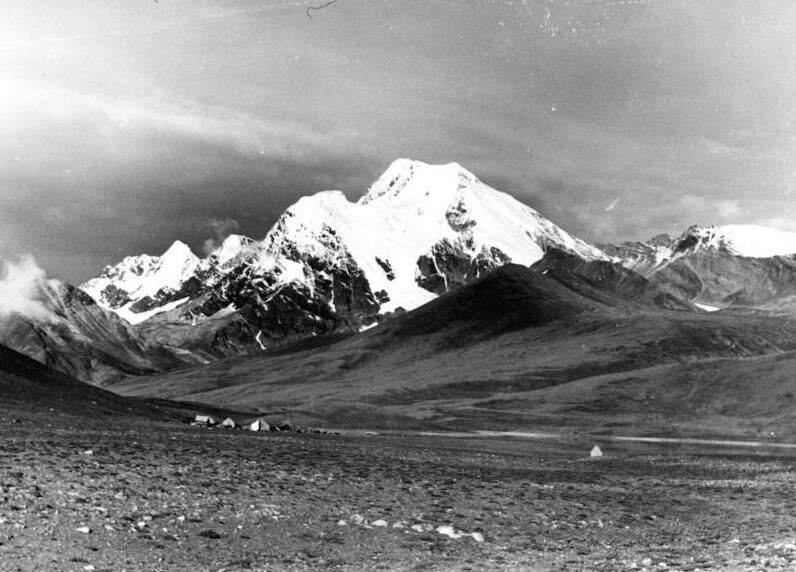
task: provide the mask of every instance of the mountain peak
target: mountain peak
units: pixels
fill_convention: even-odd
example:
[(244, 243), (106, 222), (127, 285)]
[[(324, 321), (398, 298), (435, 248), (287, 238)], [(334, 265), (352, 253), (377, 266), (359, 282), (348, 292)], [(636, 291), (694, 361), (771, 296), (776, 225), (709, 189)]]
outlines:
[(189, 246), (185, 243), (179, 240), (175, 240), (167, 250), (161, 255), (160, 259), (163, 260), (186, 259), (194, 258), (196, 257)]
[(449, 195), (455, 191), (478, 181), (477, 177), (456, 162), (451, 163), (435, 165), (405, 158), (401, 158), (394, 161), (369, 189), (358, 202), (363, 205), (375, 202), (399, 202), (423, 200), (432, 200), (442, 195)]
[(202, 262), (183, 241), (177, 240), (158, 258), (146, 255), (127, 257), (117, 265), (106, 267), (99, 276), (79, 286), (104, 308), (113, 310), (129, 319), (129, 314), (123, 313), (127, 306), (140, 299), (156, 295), (160, 290), (176, 290), (195, 273)]
[(723, 250), (735, 255), (753, 258), (764, 258), (787, 255), (796, 254), (796, 233), (787, 232), (756, 225), (725, 225), (707, 227), (691, 226), (686, 231), (677, 241), (676, 251), (680, 252), (688, 250), (703, 249)]
[[(356, 324), (370, 324), (380, 314), (418, 306), (510, 261), (527, 267), (543, 256), (545, 250), (553, 245), (592, 260), (608, 258), (602, 250), (567, 233), (532, 208), (480, 181), (475, 175), (457, 163), (434, 165), (409, 159), (397, 159), (357, 202), (350, 202), (341, 191), (325, 191), (299, 199), (282, 214), (262, 241), (253, 243), (239, 235), (231, 235), (203, 261), (196, 261), (189, 248), (178, 240), (162, 258), (132, 277), (116, 273), (91, 282), (90, 294), (129, 319), (128, 309), (147, 320), (148, 312), (198, 300), (206, 292), (207, 316), (222, 309), (257, 308), (251, 315), (252, 328), (285, 328), (318, 328), (336, 314)], [(306, 315), (294, 326), (281, 319), (286, 303), (300, 306)], [(268, 335), (283, 335), (281, 330)]]

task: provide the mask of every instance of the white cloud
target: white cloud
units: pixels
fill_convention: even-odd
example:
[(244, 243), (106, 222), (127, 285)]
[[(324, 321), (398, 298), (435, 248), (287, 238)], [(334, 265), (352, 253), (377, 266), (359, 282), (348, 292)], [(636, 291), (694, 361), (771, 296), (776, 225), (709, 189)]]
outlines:
[[(137, 155), (157, 154), (160, 150), (152, 143), (158, 139), (216, 146), (250, 157), (260, 156), (264, 159), (312, 157), (322, 149), (334, 148), (339, 141), (334, 133), (321, 132), (305, 124), (281, 118), (265, 119), (240, 111), (183, 99), (177, 100), (153, 88), (151, 95), (130, 99), (104, 94), (88, 94), (26, 81), (0, 77), (0, 117), (6, 136), (0, 144), (0, 151), (5, 147), (9, 156), (35, 155), (42, 151), (35, 148), (35, 141), (47, 141), (41, 135), (57, 136), (59, 140), (72, 140), (84, 147), (97, 147), (106, 154), (128, 159)], [(69, 157), (70, 149), (62, 149)]]
[(41, 292), (47, 275), (44, 270), (40, 268), (33, 257), (29, 255), (22, 255), (15, 261), (2, 261), (2, 268), (0, 272), (0, 317), (6, 317), (13, 314), (20, 314), (35, 320), (50, 321), (55, 318), (40, 299)]
[(779, 217), (774, 217), (755, 221), (759, 224), (777, 230), (789, 232), (796, 232), (796, 220)]
[(205, 240), (202, 249), (205, 256), (208, 256), (217, 250), (223, 243), (224, 239), (238, 231), (240, 227), (239, 222), (235, 219), (228, 217), (223, 219), (214, 218), (208, 219), (208, 225), (213, 232), (215, 236)]
[(693, 218), (695, 214), (700, 219), (706, 219), (701, 224), (711, 225), (716, 224), (740, 223), (747, 222), (739, 219), (744, 213), (738, 200), (716, 200), (699, 195), (687, 194), (679, 198), (676, 202), (676, 210), (679, 211), (680, 218), (684, 220), (682, 216)]
[(739, 217), (742, 216), (743, 212), (738, 201), (736, 200), (724, 200), (716, 202), (715, 208), (718, 215), (722, 220), (730, 221)]

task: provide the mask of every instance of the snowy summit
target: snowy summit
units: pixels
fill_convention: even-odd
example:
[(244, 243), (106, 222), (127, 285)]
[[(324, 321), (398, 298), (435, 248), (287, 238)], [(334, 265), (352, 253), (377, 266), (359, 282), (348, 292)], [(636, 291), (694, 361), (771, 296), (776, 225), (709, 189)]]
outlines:
[[(330, 294), (324, 302), (333, 313), (341, 310), (340, 289), (335, 282), (341, 270), (346, 273), (347, 298), (365, 295), (368, 314), (390, 312), (400, 308), (410, 310), (494, 267), (510, 262), (530, 265), (542, 257), (546, 247), (553, 245), (592, 260), (609, 258), (602, 250), (564, 231), (535, 210), (484, 183), (457, 163), (433, 165), (407, 159), (397, 159), (357, 202), (350, 202), (341, 191), (325, 191), (302, 198), (286, 210), (261, 242), (234, 234), (202, 261), (179, 241), (160, 257), (146, 256), (129, 257), (81, 286), (102, 305), (137, 323), (164, 310), (172, 310), (186, 302), (185, 287), (194, 277), (208, 288), (221, 283), (230, 272), (241, 273), (240, 264), (245, 265), (248, 278), (275, 290), (290, 283), (313, 296), (328, 289)], [(263, 304), (273, 292), (267, 291), (258, 303)], [(357, 304), (346, 298), (344, 305)]]

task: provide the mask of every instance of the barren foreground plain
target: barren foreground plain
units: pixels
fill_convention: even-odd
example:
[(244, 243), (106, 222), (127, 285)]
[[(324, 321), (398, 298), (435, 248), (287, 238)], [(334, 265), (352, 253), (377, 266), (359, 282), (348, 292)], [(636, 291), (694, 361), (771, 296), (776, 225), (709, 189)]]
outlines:
[[(575, 273), (505, 267), (468, 286), (360, 334), (320, 337), (191, 369), (125, 380), (108, 390), (84, 384), (0, 345), (0, 571), (90, 571), (505, 570), (761, 570), (796, 569), (796, 375), (796, 327), (787, 316), (764, 316), (748, 311), (706, 313), (673, 310), (645, 301), (656, 292), (618, 268), (599, 268), (600, 288)], [(263, 433), (193, 427), (186, 422), (197, 412), (245, 419), (262, 414), (275, 423), (288, 419), (303, 426), (335, 428), (327, 433)], [(665, 438), (658, 441), (632, 441), (621, 437)], [(588, 457), (596, 443), (606, 455)], [(626, 300), (628, 288), (642, 293)]]
[[(682, 445), (620, 442), (590, 437), (535, 439), (436, 436), (421, 433), (263, 434), (192, 427), (178, 423), (101, 415), (89, 418), (64, 413), (0, 407), (0, 569), (69, 571), (424, 570), (735, 570), (792, 569), (796, 564), (796, 463), (790, 449), (769, 447), (744, 449), (704, 444)], [(590, 460), (588, 450), (598, 442), (606, 456)]]

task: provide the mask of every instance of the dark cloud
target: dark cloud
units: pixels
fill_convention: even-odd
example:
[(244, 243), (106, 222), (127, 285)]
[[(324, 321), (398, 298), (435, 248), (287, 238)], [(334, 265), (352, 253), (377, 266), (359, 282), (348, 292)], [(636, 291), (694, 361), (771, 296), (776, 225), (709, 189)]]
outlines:
[[(309, 21), (300, 0), (174, 0), (158, 3), (116, 3), (82, 0), (70, 11), (52, 0), (9, 0), (14, 17), (0, 23), (0, 225), (0, 258), (30, 251), (50, 274), (79, 282), (127, 254), (161, 253), (177, 238), (201, 253), (208, 238), (216, 244), (231, 230), (260, 239), (281, 212), (300, 196), (335, 187), (355, 200), (395, 157), (410, 157), (431, 162), (458, 161), (488, 183), (516, 196), (572, 232), (599, 241), (645, 238), (663, 231), (676, 233), (692, 223), (753, 222), (796, 231), (790, 215), (796, 194), (796, 133), (792, 122), (796, 99), (796, 6), (788, 0), (752, 4), (719, 0), (653, 0), (645, 2), (519, 0), (514, 2), (396, 0), (339, 2)], [(208, 221), (236, 221), (216, 230)]]

